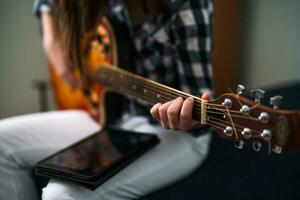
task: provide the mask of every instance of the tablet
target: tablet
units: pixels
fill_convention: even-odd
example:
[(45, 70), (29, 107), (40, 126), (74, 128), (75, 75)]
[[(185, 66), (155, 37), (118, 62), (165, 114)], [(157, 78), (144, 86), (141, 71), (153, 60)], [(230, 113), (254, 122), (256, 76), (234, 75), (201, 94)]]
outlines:
[(152, 134), (146, 134), (123, 130), (111, 127), (109, 128), (105, 128), (98, 132), (60, 151), (37, 163), (35, 167), (35, 174), (51, 178), (57, 178), (73, 182), (93, 190), (103, 183), (118, 172), (136, 159), (152, 147), (159, 143), (159, 140), (157, 136)]

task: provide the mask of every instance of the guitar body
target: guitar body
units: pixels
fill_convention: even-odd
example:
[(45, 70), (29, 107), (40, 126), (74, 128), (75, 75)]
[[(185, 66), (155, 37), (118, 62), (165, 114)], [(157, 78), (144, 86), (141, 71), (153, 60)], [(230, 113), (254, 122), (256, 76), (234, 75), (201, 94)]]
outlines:
[[(61, 110), (78, 109), (87, 111), (92, 117), (103, 125), (106, 123), (112, 122), (120, 116), (122, 107), (122, 96), (114, 93), (108, 93), (104, 86), (92, 83), (88, 85), (89, 90), (85, 91), (80, 88), (71, 88), (55, 70), (53, 66), (50, 63), (49, 69), (54, 98), (55, 99), (56, 107)], [(104, 18), (98, 25), (95, 31), (88, 33), (86, 37), (82, 39), (84, 40), (83, 50), (83, 54), (85, 71), (96, 71), (104, 64), (120, 65), (129, 66), (133, 66), (132, 57), (132, 48), (129, 37), (129, 33), (126, 25), (117, 21), (112, 18)], [(80, 79), (80, 72), (75, 70), (74, 73), (75, 78)], [(105, 106), (105, 102), (110, 102), (109, 105)]]

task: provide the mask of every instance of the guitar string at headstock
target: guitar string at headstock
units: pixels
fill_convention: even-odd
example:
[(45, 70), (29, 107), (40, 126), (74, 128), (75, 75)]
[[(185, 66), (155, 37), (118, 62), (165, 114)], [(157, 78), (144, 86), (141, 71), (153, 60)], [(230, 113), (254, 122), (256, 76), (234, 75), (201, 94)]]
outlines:
[[(248, 140), (252, 141), (252, 147), (254, 151), (260, 151), (263, 142), (267, 142), (269, 147), (268, 148), (270, 154), (273, 149), (273, 152), (278, 154), (282, 152), (282, 148), (287, 144), (289, 137), (289, 112), (287, 111), (277, 110), (283, 98), (280, 96), (271, 97), (270, 103), (273, 107), (273, 109), (261, 104), (261, 100), (266, 92), (261, 89), (251, 90), (251, 93), (254, 98), (254, 102), (242, 96), (245, 89), (244, 85), (238, 85), (236, 94), (231, 93), (223, 95), (216, 100), (210, 102), (210, 105), (207, 105), (207, 120), (207, 124), (216, 127), (218, 134), (226, 138), (234, 139), (234, 146), (239, 149), (243, 149), (245, 140)], [(215, 116), (210, 116), (213, 112)]]

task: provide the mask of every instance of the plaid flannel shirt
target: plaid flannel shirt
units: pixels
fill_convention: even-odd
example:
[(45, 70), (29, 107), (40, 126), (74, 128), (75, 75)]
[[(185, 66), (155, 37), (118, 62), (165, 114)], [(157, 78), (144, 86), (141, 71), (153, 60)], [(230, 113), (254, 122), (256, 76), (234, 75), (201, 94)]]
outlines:
[[(172, 0), (170, 9), (167, 13), (160, 17), (153, 23), (146, 23), (138, 27), (130, 28), (132, 32), (132, 37), (134, 44), (136, 53), (135, 58), (137, 73), (143, 76), (183, 91), (193, 95), (200, 96), (205, 90), (212, 91), (212, 66), (211, 62), (212, 50), (211, 28), (212, 4), (212, 0)], [(36, 0), (34, 6), (34, 11), (37, 16), (44, 11), (49, 12), (51, 4), (51, 0)], [(130, 112), (137, 114), (149, 114), (149, 109), (139, 109), (134, 102), (135, 106), (131, 106)], [(118, 15), (122, 12), (125, 13), (126, 9), (110, 9)], [(127, 20), (128, 25), (130, 26), (130, 20)]]
[(191, 94), (198, 96), (202, 94), (204, 90), (212, 91), (212, 71), (211, 56), (212, 52), (211, 27), (212, 3), (210, 0), (173, 0), (170, 11), (165, 15), (161, 17), (153, 24), (146, 23), (133, 32), (133, 38), (137, 54), (135, 59), (138, 73), (143, 76)]

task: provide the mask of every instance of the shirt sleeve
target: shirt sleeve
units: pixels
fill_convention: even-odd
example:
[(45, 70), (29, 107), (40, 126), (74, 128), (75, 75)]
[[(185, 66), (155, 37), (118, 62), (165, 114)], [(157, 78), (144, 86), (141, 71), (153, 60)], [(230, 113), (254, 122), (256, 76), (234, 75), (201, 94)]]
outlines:
[(174, 18), (173, 29), (174, 41), (175, 43), (174, 48), (179, 79), (181, 84), (182, 90), (193, 95), (200, 96), (204, 91), (208, 91), (212, 93), (212, 42), (212, 33), (211, 29), (212, 25), (211, 15), (213, 6), (211, 0), (187, 0), (179, 7)]
[(52, 4), (52, 0), (35, 0), (33, 6), (33, 12), (35, 16), (40, 17), (40, 14), (44, 12), (50, 13)]

